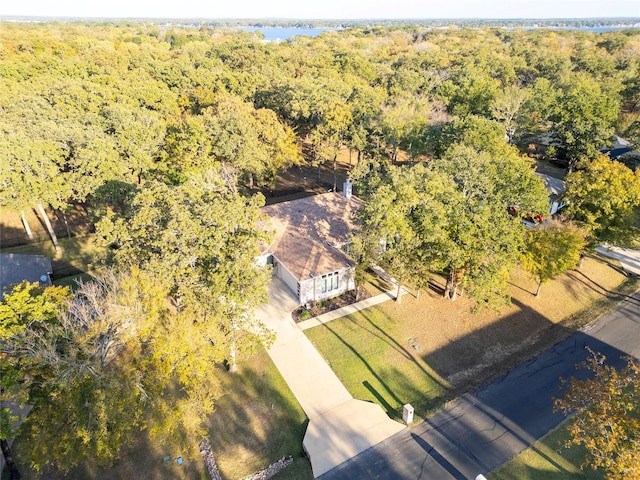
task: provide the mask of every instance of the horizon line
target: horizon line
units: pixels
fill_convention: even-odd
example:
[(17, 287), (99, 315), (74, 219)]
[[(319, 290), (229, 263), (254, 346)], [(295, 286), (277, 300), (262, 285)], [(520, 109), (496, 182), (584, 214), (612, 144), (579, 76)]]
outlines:
[(585, 17), (440, 17), (436, 18), (422, 17), (404, 17), (392, 18), (388, 17), (356, 18), (329, 18), (277, 17), (248, 18), (244, 17), (164, 17), (142, 16), (84, 16), (62, 15), (36, 15), (30, 14), (26, 15), (14, 14), (5, 15), (0, 12), (0, 20), (7, 18), (61, 19), (73, 19), (86, 20), (90, 19), (103, 20), (179, 20), (184, 21), (188, 20), (209, 21), (248, 21), (252, 22), (265, 21), (313, 21), (356, 22), (379, 21), (391, 22), (396, 21), (464, 21), (473, 20), (496, 21), (556, 21), (615, 20), (640, 21), (640, 16), (607, 16)]

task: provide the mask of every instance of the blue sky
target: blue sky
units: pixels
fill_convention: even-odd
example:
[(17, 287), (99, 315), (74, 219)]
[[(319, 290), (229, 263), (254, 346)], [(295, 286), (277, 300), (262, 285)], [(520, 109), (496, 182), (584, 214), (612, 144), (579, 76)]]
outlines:
[(640, 0), (412, 0), (188, 0), (4, 0), (0, 6), (0, 15), (69, 16), (92, 17), (207, 18), (286, 18), (319, 19), (389, 18), (575, 18), (602, 17), (640, 17)]

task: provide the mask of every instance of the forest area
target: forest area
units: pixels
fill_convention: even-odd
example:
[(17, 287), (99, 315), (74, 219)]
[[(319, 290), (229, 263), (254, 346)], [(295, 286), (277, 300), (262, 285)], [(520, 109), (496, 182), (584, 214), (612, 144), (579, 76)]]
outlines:
[[(637, 156), (618, 163), (601, 151), (612, 147), (616, 135), (636, 146), (640, 141), (640, 29), (605, 32), (526, 30), (492, 28), (360, 27), (268, 44), (252, 33), (212, 27), (182, 28), (130, 23), (2, 24), (0, 35), (0, 209), (19, 215), (29, 233), (25, 211), (35, 209), (46, 224), (51, 211), (64, 217), (80, 205), (106, 252), (98, 276), (73, 292), (65, 287), (16, 286), (0, 305), (0, 397), (34, 405), (20, 432), (31, 469), (66, 471), (89, 459), (109, 466), (129, 444), (135, 430), (186, 444), (203, 436), (203, 423), (222, 394), (222, 380), (211, 372), (211, 364), (236, 369), (236, 356), (255, 351), (273, 339), (252, 313), (266, 299), (270, 272), (255, 263), (260, 242), (269, 241), (260, 215), (266, 192), (278, 192), (283, 172), (310, 168), (335, 172), (333, 186), (311, 178), (308, 190), (334, 188), (338, 156), (348, 154), (356, 194), (366, 202), (350, 253), (363, 270), (376, 263), (415, 289), (425, 288), (433, 272), (448, 278), (444, 296), (453, 301), (464, 292), (481, 307), (496, 308), (508, 301), (504, 289), (511, 267), (520, 264), (542, 283), (578, 264), (581, 255), (598, 243), (637, 246), (640, 179)], [(567, 169), (564, 215), (544, 228), (525, 229), (522, 219), (549, 217), (549, 195), (534, 169), (549, 160)], [(14, 435), (10, 410), (0, 410), (0, 440)]]

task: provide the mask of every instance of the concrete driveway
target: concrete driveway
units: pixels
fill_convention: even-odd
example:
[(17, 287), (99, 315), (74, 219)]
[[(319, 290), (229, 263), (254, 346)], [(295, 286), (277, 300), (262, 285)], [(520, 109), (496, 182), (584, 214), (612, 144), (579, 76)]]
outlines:
[(315, 348), (292, 319), (291, 311), (298, 306), (297, 300), (282, 280), (274, 278), (269, 288), (270, 302), (257, 310), (256, 315), (265, 325), (276, 333), (276, 340), (268, 352), (271, 358), (308, 417), (309, 423), (302, 443), (310, 459), (314, 476), (319, 476), (404, 429), (404, 425), (390, 419), (378, 405), (354, 399)]
[(637, 276), (640, 276), (640, 250), (634, 250), (611, 246), (597, 246), (596, 251), (607, 257), (615, 259), (619, 261), (624, 271)]

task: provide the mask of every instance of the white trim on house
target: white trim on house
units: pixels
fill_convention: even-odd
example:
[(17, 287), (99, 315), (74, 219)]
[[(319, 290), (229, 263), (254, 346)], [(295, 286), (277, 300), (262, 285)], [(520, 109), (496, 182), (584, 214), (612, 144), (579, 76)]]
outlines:
[(354, 268), (349, 265), (342, 269), (336, 271), (315, 275), (300, 282), (299, 300), (301, 304), (311, 303), (334, 297), (351, 290), (355, 289), (355, 281)]

